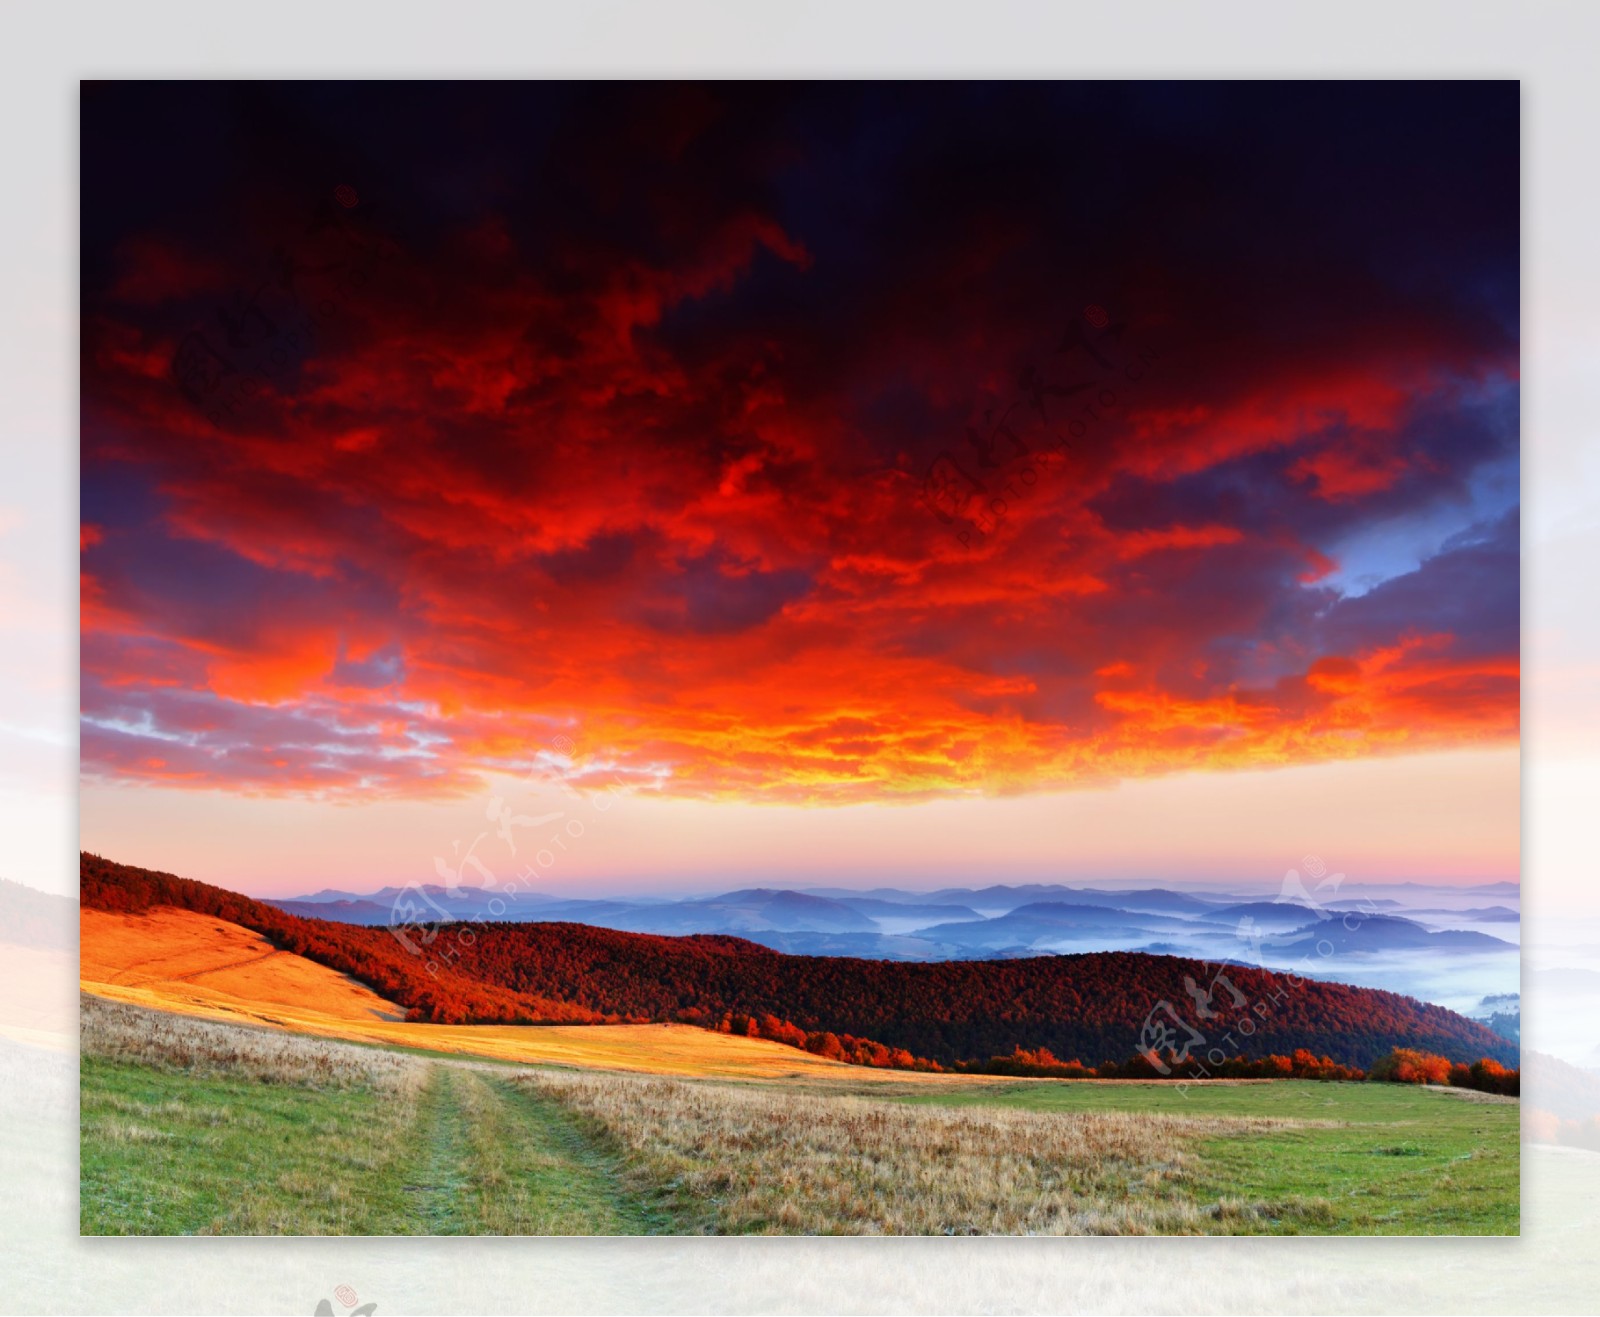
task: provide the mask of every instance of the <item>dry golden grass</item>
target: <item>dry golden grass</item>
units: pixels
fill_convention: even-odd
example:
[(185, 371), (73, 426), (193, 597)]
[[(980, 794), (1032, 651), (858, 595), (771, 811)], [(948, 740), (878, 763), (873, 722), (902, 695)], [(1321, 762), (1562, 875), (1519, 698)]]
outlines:
[[(1053, 1081), (876, 1071), (825, 1061), (777, 1044), (678, 1026), (427, 1026), (379, 1018), (387, 1004), (325, 968), (240, 940), (254, 936), (202, 916), (85, 921), (81, 1194), (86, 1233), (404, 1234), (425, 1233), (878, 1233), (1113, 1234), (1368, 1231), (1378, 1224), (1442, 1233), (1462, 1223), (1461, 1203), (1488, 1203), (1467, 1225), (1515, 1228), (1514, 1115), (1508, 1127), (1512, 1150), (1483, 1173), (1484, 1195), (1458, 1193), (1452, 1180), (1494, 1160), (1478, 1157), (1476, 1125), (1501, 1107), (1447, 1102), (1473, 1125), (1456, 1143), (1478, 1158), (1428, 1181), (1443, 1205), (1417, 1208), (1417, 1177), (1383, 1198), (1398, 1174), (1386, 1167), (1369, 1200), (1349, 1198), (1352, 1159), (1375, 1151), (1366, 1102), (1414, 1143), (1414, 1113), (1393, 1120), (1394, 1101), (1434, 1095), (1382, 1093), (1367, 1085), (1340, 1143), (1336, 1120), (1283, 1120), (1251, 1114), (1271, 1088), (1205, 1086), (1209, 1094), (1238, 1093), (1220, 1116), (1163, 1113), (1171, 1086), (1072, 1084), (1075, 1110), (1050, 1110)], [(520, 1072), (352, 1046), (337, 1038), (560, 1067)], [(290, 995), (309, 985), (308, 1002), (251, 1000), (243, 992)]]
[(81, 998), (80, 1041), (82, 1056), (145, 1065), (201, 1077), (229, 1077), (308, 1087), (339, 1089), (366, 1085), (388, 1096), (413, 1097), (424, 1081), (428, 1063), (412, 1057), (315, 1038), (243, 1027), (105, 1001), (85, 992)]
[(1204, 1208), (1184, 1199), (1181, 1190), (1192, 1141), (1212, 1135), (1246, 1135), (1306, 1127), (1305, 1121), (1107, 1113), (1049, 1113), (970, 1107), (911, 1106), (863, 1098), (635, 1076), (540, 1072), (515, 1078), (579, 1112), (625, 1150), (642, 1182), (669, 1186), (681, 1204), (705, 1206), (701, 1229), (727, 1233), (972, 1234), (1162, 1234), (1219, 1232), (1265, 1206), (1227, 1202)]
[[(1052, 1082), (993, 1076), (961, 1076), (849, 1066), (767, 1040), (721, 1034), (679, 1024), (585, 1026), (441, 1025), (404, 1022), (402, 1010), (356, 981), (292, 953), (275, 950), (257, 934), (213, 917), (169, 908), (157, 908), (138, 916), (83, 910), (81, 924), (80, 987), (98, 997), (170, 1013), (386, 1046), (410, 1047), (516, 1063), (690, 1077), (761, 1081), (841, 1093), (909, 1085), (921, 1088)], [(1146, 1081), (1078, 1081), (1109, 1084), (1141, 1083)], [(1217, 1083), (1264, 1083), (1270, 1081), (1211, 1081)]]
[(123, 914), (84, 908), (80, 914), (80, 981), (91, 990), (133, 1001), (148, 995), (148, 1004), (183, 1010), (187, 1002), (190, 1014), (258, 1015), (262, 1008), (283, 1007), (309, 1011), (332, 1019), (400, 1021), (405, 1012), (356, 980), (290, 952), (279, 950), (258, 933), (215, 917), (167, 907), (138, 914)]
[(277, 951), (257, 934), (213, 917), (162, 907), (137, 916), (84, 910), (81, 923), (81, 988), (102, 998), (194, 1017), (259, 1025), (316, 1036), (457, 1053), (513, 1062), (693, 1076), (781, 1080), (848, 1078), (866, 1083), (942, 1078), (846, 1066), (771, 1041), (717, 1034), (688, 1025), (542, 1026), (417, 1024), (404, 1022), (399, 1008), (353, 980), (292, 953)]

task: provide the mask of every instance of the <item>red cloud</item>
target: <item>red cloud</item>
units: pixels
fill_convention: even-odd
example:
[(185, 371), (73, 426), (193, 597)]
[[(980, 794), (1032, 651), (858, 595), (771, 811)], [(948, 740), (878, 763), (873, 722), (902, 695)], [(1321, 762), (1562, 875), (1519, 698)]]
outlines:
[[(1426, 344), (1387, 363), (1285, 364), (1198, 404), (1129, 396), (1104, 444), (1075, 444), (979, 544), (965, 548), (919, 501), (920, 467), (883, 418), (851, 406), (859, 380), (903, 380), (915, 415), (942, 415), (974, 379), (1007, 389), (1007, 373), (963, 364), (981, 341), (919, 338), (914, 318), (863, 338), (861, 358), (828, 366), (772, 333), (668, 327), (676, 313), (711, 312), (765, 260), (804, 275), (808, 248), (769, 219), (741, 210), (667, 261), (575, 249), (564, 280), (531, 274), (504, 224), (477, 223), (426, 269), (399, 264), (342, 298), (315, 348), (228, 425), (214, 426), (182, 397), (166, 369), (176, 336), (105, 315), (86, 320), (85, 470), (152, 512), (84, 527), (85, 764), (90, 773), (244, 790), (341, 794), (461, 792), (485, 769), (526, 769), (559, 727), (580, 729), (584, 773), (610, 773), (678, 794), (781, 800), (897, 799), (955, 791), (1016, 791), (1197, 768), (1282, 764), (1515, 737), (1517, 656), (1471, 654), (1445, 633), (1420, 642), (1382, 634), (1344, 654), (1298, 653), (1271, 628), (1313, 626), (1313, 584), (1334, 566), (1313, 544), (1247, 505), (1163, 504), (1179, 481), (1247, 457), (1282, 454), (1281, 497), (1352, 503), (1390, 489), (1415, 464), (1390, 445), (1414, 392), (1439, 386)], [(119, 296), (155, 300), (206, 288), (206, 264), (158, 257)], [(1136, 524), (1108, 518), (1100, 501), (1130, 485), (1150, 500)]]
[(1373, 436), (1369, 434), (1358, 440), (1328, 445), (1300, 459), (1290, 466), (1287, 473), (1291, 479), (1313, 482), (1316, 494), (1321, 498), (1336, 502), (1357, 499), (1389, 489), (1414, 464), (1406, 454), (1397, 451), (1386, 442), (1387, 435)]

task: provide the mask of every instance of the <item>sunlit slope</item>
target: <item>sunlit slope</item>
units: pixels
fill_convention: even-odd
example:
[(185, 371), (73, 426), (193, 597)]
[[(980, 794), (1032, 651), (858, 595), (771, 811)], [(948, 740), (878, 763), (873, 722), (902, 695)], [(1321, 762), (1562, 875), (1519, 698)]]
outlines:
[(845, 1066), (774, 1042), (720, 1034), (684, 1025), (544, 1026), (406, 1024), (401, 1009), (348, 977), (292, 953), (277, 950), (256, 933), (212, 916), (164, 907), (133, 916), (88, 909), (81, 911), (81, 983), (85, 990), (106, 998), (199, 1017), (250, 1023), (322, 1036), (467, 1054), (510, 1061), (666, 1074), (755, 1078), (806, 1077), (906, 1080), (910, 1075)]
[(84, 908), (80, 914), (80, 981), (85, 989), (113, 998), (199, 1014), (258, 1018), (298, 1011), (325, 1020), (403, 1020), (405, 1012), (351, 977), (275, 947), (258, 933), (215, 917), (166, 907), (138, 914), (122, 914)]

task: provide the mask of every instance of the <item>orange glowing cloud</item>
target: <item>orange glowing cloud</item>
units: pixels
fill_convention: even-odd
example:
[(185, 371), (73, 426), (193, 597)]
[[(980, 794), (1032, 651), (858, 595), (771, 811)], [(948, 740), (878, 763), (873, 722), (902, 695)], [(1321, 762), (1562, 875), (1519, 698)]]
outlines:
[[(1012, 263), (1039, 238), (1021, 221), (986, 212), (864, 274), (773, 209), (762, 188), (711, 200), (673, 192), (670, 169), (654, 206), (537, 235), (496, 209), (441, 229), (412, 251), (356, 215), (267, 292), (159, 235), (135, 236), (84, 321), (83, 756), (87, 775), (264, 794), (438, 796), (474, 789), (483, 775), (544, 764), (581, 781), (620, 780), (672, 796), (787, 802), (888, 800), (1041, 790), (1194, 770), (1255, 768), (1513, 741), (1519, 728), (1514, 507), (1411, 554), (1368, 542), (1465, 494), (1482, 464), (1507, 458), (1503, 429), (1479, 418), (1513, 389), (1515, 350), (1416, 307), (1383, 304), (1364, 322), (1294, 336), (1167, 332), (1187, 305), (1181, 292), (1145, 291), (1150, 313), (1113, 326), (1070, 310), (1082, 352), (1058, 349), (1060, 308), (1024, 305)], [(207, 307), (239, 286), (277, 301), (223, 334)], [(1341, 554), (1356, 543), (1383, 567), (1359, 592), (1340, 577)]]

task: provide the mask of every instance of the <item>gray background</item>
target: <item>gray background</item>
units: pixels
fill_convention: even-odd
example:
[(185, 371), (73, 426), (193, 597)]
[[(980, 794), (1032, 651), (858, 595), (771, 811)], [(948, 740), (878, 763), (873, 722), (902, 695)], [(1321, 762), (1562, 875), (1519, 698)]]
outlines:
[[(1595, 165), (1600, 9), (1580, 4), (1387, 3), (1082, 6), (1031, 4), (606, 4), (149, 3), (5, 5), (0, 13), (0, 115), (5, 205), (0, 210), (0, 409), (0, 875), (63, 894), (76, 887), (76, 80), (81, 77), (512, 76), (1517, 77), (1524, 85), (1525, 954), (1530, 965), (1600, 948), (1600, 895), (1591, 820), (1600, 792), (1600, 648), (1590, 586), (1600, 557), (1595, 434), (1600, 375)], [(0, 1310), (24, 1312), (308, 1312), (345, 1283), (382, 1316), (415, 1312), (1593, 1312), (1600, 1154), (1526, 1146), (1521, 1240), (81, 1240), (76, 1235), (75, 959), (70, 943), (7, 955), (0, 1008), (0, 1177)], [(1600, 1045), (1600, 1007), (1527, 981), (1524, 1018), (1530, 1048), (1552, 1029)]]

